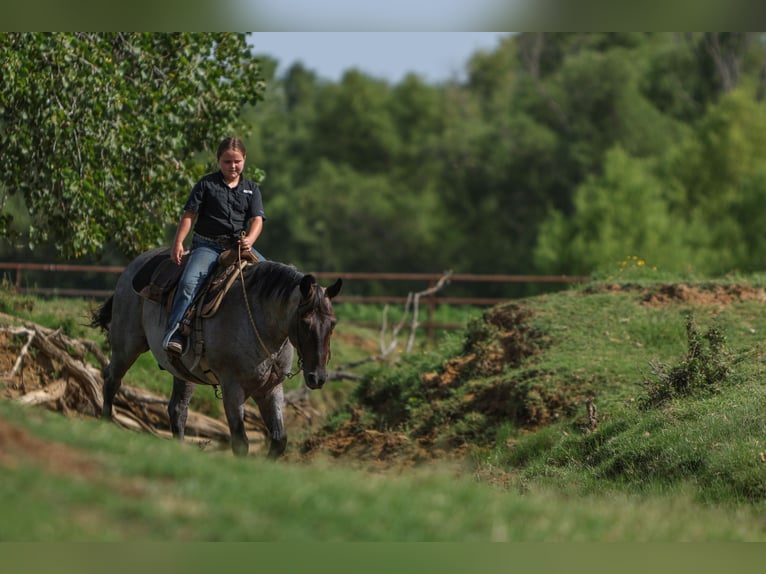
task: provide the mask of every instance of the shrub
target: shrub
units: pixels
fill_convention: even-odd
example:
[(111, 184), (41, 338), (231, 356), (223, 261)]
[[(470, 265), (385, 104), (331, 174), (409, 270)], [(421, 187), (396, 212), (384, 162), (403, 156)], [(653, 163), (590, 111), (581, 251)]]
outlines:
[(723, 385), (728, 382), (733, 373), (733, 358), (726, 346), (726, 337), (718, 327), (713, 327), (703, 334), (698, 329), (694, 315), (687, 315), (686, 329), (688, 348), (685, 356), (677, 366), (657, 362), (650, 365), (653, 377), (644, 381), (647, 394), (639, 403), (642, 408), (657, 407), (677, 397), (699, 397), (717, 394)]

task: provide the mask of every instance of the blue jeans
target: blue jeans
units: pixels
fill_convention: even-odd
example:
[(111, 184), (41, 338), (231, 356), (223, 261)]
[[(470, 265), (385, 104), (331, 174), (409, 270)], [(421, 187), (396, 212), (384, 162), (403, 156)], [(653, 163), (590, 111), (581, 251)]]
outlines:
[[(167, 331), (162, 345), (166, 346), (172, 336), (179, 327), (184, 314), (195, 298), (207, 277), (215, 268), (219, 255), (227, 249), (216, 242), (205, 239), (195, 234), (192, 240), (191, 251), (185, 268), (178, 285), (167, 323)], [(253, 248), (250, 250), (258, 256), (259, 262), (266, 259)]]

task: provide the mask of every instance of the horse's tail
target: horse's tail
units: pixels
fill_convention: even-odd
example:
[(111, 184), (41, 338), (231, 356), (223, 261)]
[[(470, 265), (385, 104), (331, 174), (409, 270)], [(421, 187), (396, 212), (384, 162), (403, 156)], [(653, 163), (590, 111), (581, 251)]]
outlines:
[(112, 318), (113, 296), (110, 296), (103, 305), (97, 308), (92, 314), (90, 326), (94, 328), (100, 328), (107, 332), (109, 331), (109, 327), (111, 323)]

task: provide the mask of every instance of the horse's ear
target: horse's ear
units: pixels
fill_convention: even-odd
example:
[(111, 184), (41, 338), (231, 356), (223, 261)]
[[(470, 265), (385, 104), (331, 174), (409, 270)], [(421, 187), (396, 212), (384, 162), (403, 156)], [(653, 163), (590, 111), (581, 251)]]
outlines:
[(335, 283), (330, 286), (326, 288), (326, 296), (331, 299), (338, 295), (341, 289), (342, 285), (342, 279), (338, 278)]
[(312, 289), (317, 282), (316, 278), (310, 274), (306, 274), (302, 279), (300, 283), (300, 289), (303, 299), (309, 298), (312, 294)]

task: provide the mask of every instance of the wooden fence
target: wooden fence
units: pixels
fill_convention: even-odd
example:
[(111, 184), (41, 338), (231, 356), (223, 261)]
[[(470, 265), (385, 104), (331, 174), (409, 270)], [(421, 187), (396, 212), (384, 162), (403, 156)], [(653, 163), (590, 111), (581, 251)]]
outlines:
[[(17, 292), (52, 296), (106, 298), (111, 294), (111, 290), (76, 288), (43, 287), (26, 285), (24, 279), (24, 272), (39, 272), (55, 275), (62, 273), (121, 274), (125, 266), (108, 266), (6, 262), (0, 262), (0, 274), (7, 277), (11, 271), (15, 275), (8, 280)], [(346, 281), (362, 281), (422, 283), (424, 291), (434, 287), (444, 275), (435, 273), (378, 273), (356, 272), (313, 272), (319, 280), (333, 280), (339, 277)], [(568, 284), (587, 281), (591, 278), (581, 276), (460, 274), (452, 273), (449, 278), (450, 284), (471, 282), (475, 283)], [(448, 328), (458, 326), (457, 324), (434, 322), (433, 316), (437, 304), (451, 305), (490, 306), (506, 301), (508, 298), (456, 297), (444, 296), (436, 293), (422, 298), (421, 302), (427, 306), (427, 320), (420, 324), (431, 332), (433, 328)], [(352, 302), (366, 304), (404, 304), (407, 300), (407, 296), (358, 296), (341, 294), (337, 297), (336, 302)]]

